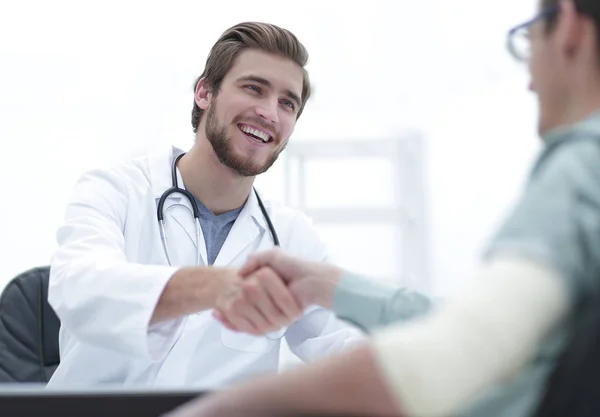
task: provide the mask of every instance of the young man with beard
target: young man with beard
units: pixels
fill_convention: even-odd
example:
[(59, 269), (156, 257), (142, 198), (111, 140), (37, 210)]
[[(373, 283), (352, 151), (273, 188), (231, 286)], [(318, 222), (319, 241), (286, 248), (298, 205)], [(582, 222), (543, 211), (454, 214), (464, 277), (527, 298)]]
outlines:
[[(305, 361), (339, 350), (362, 339), (361, 332), (338, 321), (331, 312), (319, 307), (303, 308), (278, 277), (264, 269), (243, 282), (237, 271), (250, 253), (280, 244), (282, 248), (306, 259), (325, 261), (326, 251), (306, 216), (299, 212), (262, 198), (253, 188), (254, 178), (269, 169), (284, 149), (310, 95), (309, 77), (304, 67), (309, 57), (305, 48), (291, 32), (271, 24), (251, 22), (238, 24), (225, 32), (211, 49), (204, 71), (196, 83), (192, 119), (196, 140), (189, 153), (170, 147), (123, 164), (87, 172), (78, 182), (57, 235), (59, 246), (51, 262), (49, 301), (61, 320), (60, 339), (61, 361), (48, 386), (116, 384), (126, 386), (181, 386), (211, 389), (278, 369), (281, 338), (285, 337), (292, 351)], [(210, 314), (215, 307), (245, 311), (238, 324), (250, 328), (243, 334), (227, 329)], [(236, 297), (243, 285), (251, 292), (249, 299)]]
[[(529, 181), (519, 201), (488, 246), (480, 268), (471, 285), (458, 296), (419, 319), (403, 325), (393, 325), (375, 332), (371, 342), (356, 349), (282, 375), (262, 378), (193, 402), (168, 415), (174, 417), (205, 417), (294, 415), (311, 412), (340, 415), (440, 417), (444, 416), (493, 417), (518, 417), (533, 416), (544, 393), (547, 381), (578, 324), (595, 308), (600, 280), (600, 3), (596, 0), (541, 0), (537, 16), (509, 31), (509, 47), (514, 57), (529, 64), (532, 91), (536, 93), (539, 104), (539, 130), (544, 146), (530, 174)], [(379, 289), (365, 280), (339, 271), (283, 256), (280, 251), (269, 251), (250, 261), (243, 273), (270, 266), (302, 294), (317, 294), (310, 287), (319, 288), (322, 302), (340, 306), (347, 315), (372, 326), (391, 318), (396, 291)], [(343, 284), (347, 278), (363, 286), (364, 297), (350, 290)], [(331, 283), (336, 290), (323, 297)], [(228, 318), (228, 313), (217, 312), (222, 321)]]

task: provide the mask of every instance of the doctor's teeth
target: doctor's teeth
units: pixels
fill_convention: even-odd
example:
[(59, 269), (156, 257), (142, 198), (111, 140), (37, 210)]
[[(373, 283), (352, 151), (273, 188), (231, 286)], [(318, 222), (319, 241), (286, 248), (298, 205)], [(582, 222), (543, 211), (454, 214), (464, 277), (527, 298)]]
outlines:
[(264, 142), (266, 143), (270, 140), (270, 136), (264, 132), (261, 131), (247, 126), (246, 126), (241, 125), (240, 128), (243, 132), (254, 136), (260, 139)]

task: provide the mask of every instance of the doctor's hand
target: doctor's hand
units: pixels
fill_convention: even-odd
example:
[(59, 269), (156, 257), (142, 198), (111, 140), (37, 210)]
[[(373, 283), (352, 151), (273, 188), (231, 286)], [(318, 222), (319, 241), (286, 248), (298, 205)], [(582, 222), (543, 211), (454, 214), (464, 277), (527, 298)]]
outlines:
[(240, 284), (232, 287), (230, 291), (218, 298), (213, 316), (224, 324), (230, 330), (249, 333), (255, 335), (260, 335), (279, 330), (291, 323), (301, 316), (303, 312), (300, 304), (278, 275), (269, 268), (260, 268), (247, 275)]
[(335, 290), (340, 280), (343, 270), (336, 266), (324, 263), (309, 261), (290, 255), (278, 247), (267, 251), (251, 255), (245, 265), (239, 272), (243, 277), (247, 277), (266, 267), (271, 269), (284, 280), (293, 295), (300, 301), (302, 309), (312, 305), (317, 305), (327, 308), (332, 308)]

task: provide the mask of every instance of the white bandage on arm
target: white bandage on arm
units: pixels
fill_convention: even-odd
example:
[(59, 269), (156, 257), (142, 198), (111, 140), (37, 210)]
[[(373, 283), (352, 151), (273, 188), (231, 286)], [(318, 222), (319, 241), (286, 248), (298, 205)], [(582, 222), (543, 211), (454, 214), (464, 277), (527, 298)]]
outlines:
[(460, 411), (494, 383), (514, 375), (537, 352), (538, 344), (567, 312), (570, 298), (564, 283), (553, 270), (532, 262), (518, 259), (503, 259), (494, 261), (483, 268), (467, 291), (426, 318), (409, 324), (385, 329), (375, 334), (373, 340), (374, 350), (384, 376), (406, 414), (427, 417), (452, 415)]

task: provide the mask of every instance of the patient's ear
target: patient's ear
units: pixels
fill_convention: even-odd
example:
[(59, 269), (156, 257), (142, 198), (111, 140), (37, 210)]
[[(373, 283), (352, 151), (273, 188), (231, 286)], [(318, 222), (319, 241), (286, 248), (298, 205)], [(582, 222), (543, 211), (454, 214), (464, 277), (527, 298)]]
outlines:
[(585, 15), (578, 13), (573, 2), (567, 1), (561, 1), (559, 6), (560, 10), (557, 17), (557, 21), (553, 33), (561, 53), (570, 58), (577, 54), (584, 45), (588, 32), (591, 38), (595, 38), (593, 25)]

